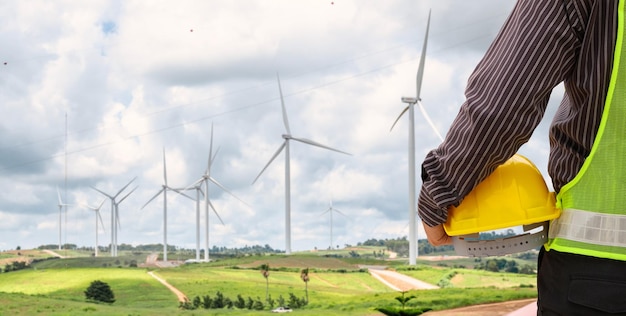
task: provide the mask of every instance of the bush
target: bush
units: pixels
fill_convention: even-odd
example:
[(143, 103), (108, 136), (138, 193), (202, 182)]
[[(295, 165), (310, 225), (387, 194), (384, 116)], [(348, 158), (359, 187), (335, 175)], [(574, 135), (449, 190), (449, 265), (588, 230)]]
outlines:
[(84, 293), (87, 300), (89, 301), (109, 303), (114, 303), (115, 301), (114, 294), (110, 287), (107, 283), (98, 280), (94, 280), (89, 286)]

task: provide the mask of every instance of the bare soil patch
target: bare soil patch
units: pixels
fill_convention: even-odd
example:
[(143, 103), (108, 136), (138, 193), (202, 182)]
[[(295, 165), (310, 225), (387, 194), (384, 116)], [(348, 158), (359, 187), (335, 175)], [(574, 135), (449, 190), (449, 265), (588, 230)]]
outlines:
[(523, 300), (518, 300), (496, 303), (476, 305), (441, 311), (433, 311), (427, 312), (421, 315), (428, 316), (503, 316), (522, 308), (536, 301), (536, 299), (525, 299)]

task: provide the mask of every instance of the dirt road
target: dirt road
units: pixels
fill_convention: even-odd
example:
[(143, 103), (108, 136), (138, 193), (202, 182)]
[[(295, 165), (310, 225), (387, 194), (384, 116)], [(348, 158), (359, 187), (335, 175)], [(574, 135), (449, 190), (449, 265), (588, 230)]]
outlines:
[(536, 305), (536, 299), (527, 299), (523, 300), (519, 300), (497, 303), (476, 305), (460, 308), (441, 311), (433, 311), (427, 312), (421, 315), (428, 316), (527, 316), (536, 315), (536, 308), (532, 308)]
[(152, 271), (149, 271), (148, 274), (157, 280), (175, 294), (180, 302), (188, 302), (189, 300), (186, 295), (176, 288), (163, 279), (154, 274)]
[(376, 268), (369, 268), (368, 270), (371, 275), (392, 289), (397, 291), (420, 290), (434, 289), (438, 289), (439, 287), (405, 275), (392, 271)]
[(65, 258), (65, 257), (51, 250), (44, 249), (43, 251), (53, 256), (60, 258)]
[[(498, 303), (477, 305), (442, 311), (433, 311), (422, 314), (428, 316), (527, 316), (536, 315), (536, 299), (525, 299)], [(397, 291), (420, 290), (437, 289), (437, 286), (427, 283), (393, 271), (385, 270), (384, 266), (378, 267), (369, 267), (368, 270), (371, 275), (392, 289)]]

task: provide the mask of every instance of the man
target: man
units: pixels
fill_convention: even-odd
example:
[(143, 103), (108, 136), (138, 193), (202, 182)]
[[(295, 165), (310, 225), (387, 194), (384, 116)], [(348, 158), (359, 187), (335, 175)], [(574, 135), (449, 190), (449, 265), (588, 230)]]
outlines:
[[(560, 206), (566, 215), (550, 225), (550, 242), (540, 251), (538, 278), (538, 315), (585, 315), (626, 314), (626, 240), (605, 246), (608, 239), (597, 236), (618, 236), (619, 232), (611, 231), (615, 225), (604, 224), (603, 229), (609, 230), (580, 241), (567, 229), (574, 222), (587, 222), (581, 219), (601, 218), (605, 200), (617, 201), (609, 206), (613, 208), (602, 222), (620, 221), (626, 214), (626, 197), (626, 183), (619, 176), (626, 173), (626, 162), (622, 169), (620, 159), (614, 156), (602, 161), (605, 154), (626, 153), (624, 125), (613, 118), (613, 124), (601, 124), (603, 117), (617, 117), (608, 114), (609, 100), (626, 100), (626, 95), (613, 97), (614, 86), (624, 86), (626, 81), (612, 79), (616, 46), (624, 25), (618, 23), (618, 12), (624, 8), (617, 0), (596, 0), (527, 1), (519, 0), (494, 41), (470, 77), (466, 90), (466, 98), (443, 143), (427, 155), (422, 165), (422, 186), (418, 203), (418, 210), (430, 243), (434, 245), (450, 244), (451, 240), (443, 228), (450, 205), (457, 206), (468, 193), (497, 167), (513, 155), (527, 141), (542, 118), (552, 89), (563, 81), (565, 94), (550, 128), (550, 153), (548, 169)], [(608, 160), (610, 169), (600, 178), (596, 166), (605, 165)], [(592, 190), (607, 182), (607, 190)], [(580, 204), (588, 207), (579, 211)], [(608, 125), (608, 133), (601, 132)]]

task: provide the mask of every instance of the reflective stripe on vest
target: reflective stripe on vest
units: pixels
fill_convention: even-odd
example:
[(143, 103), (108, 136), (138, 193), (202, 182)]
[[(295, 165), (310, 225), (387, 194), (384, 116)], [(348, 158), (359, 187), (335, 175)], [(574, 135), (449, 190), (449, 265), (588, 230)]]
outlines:
[(607, 246), (626, 247), (626, 215), (610, 214), (605, 214), (573, 209), (566, 209), (562, 211), (559, 221), (554, 222), (549, 231), (549, 237), (559, 237), (574, 241), (597, 244)]
[(619, 1), (618, 25), (612, 72), (602, 117), (591, 151), (576, 177), (562, 188), (557, 196), (557, 206), (563, 210), (562, 216), (552, 222), (546, 249), (626, 261), (626, 203), (626, 48), (623, 44), (625, 27), (624, 20), (624, 1)]

